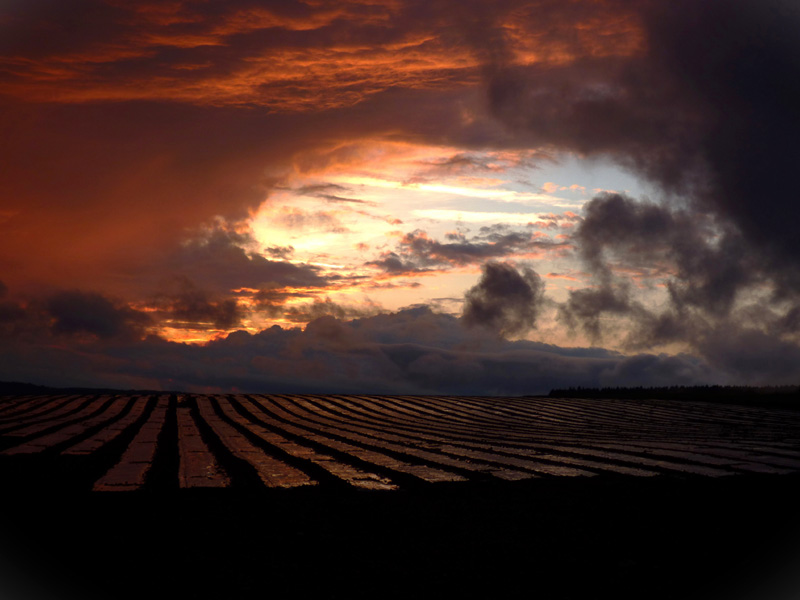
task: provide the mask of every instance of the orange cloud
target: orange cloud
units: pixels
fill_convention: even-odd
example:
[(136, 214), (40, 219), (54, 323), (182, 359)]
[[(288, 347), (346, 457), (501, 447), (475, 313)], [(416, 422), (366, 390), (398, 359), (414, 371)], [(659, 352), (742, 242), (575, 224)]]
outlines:
[[(605, 2), (601, 0), (593, 0), (589, 2), (567, 2), (552, 6), (542, 6), (532, 3), (525, 3), (509, 11), (501, 21), (514, 61), (521, 64), (544, 62), (563, 64), (588, 56), (595, 58), (632, 55), (642, 51), (644, 46), (644, 34), (635, 11), (621, 11), (618, 3)], [(531, 31), (537, 31), (538, 35), (531, 35)]]
[[(348, 2), (260, 7), (231, 4), (210, 6), (182, 2), (133, 4), (114, 2), (114, 16), (79, 47), (32, 57), (20, 53), (2, 56), (0, 67), (7, 76), (1, 92), (31, 101), (78, 102), (138, 100), (165, 100), (204, 105), (260, 106), (284, 112), (323, 110), (354, 105), (375, 94), (395, 88), (432, 90), (476, 86), (480, 81), (480, 69), (486, 58), (461, 34), (453, 35), (442, 26), (447, 15), (437, 14), (431, 22), (410, 19), (409, 8), (402, 2)], [(628, 55), (640, 49), (642, 42), (632, 19), (595, 7), (580, 22), (558, 22), (565, 35), (531, 35), (542, 15), (530, 7), (511, 9), (497, 18), (515, 64), (561, 63), (585, 56)]]
[(562, 273), (555, 273), (551, 272), (544, 275), (545, 278), (552, 279), (562, 279), (570, 281), (580, 281), (580, 278), (573, 275)]

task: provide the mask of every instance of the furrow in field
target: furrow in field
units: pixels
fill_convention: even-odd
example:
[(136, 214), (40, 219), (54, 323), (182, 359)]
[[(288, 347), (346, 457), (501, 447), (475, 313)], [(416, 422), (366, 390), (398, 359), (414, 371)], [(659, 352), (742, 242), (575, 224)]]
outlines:
[(262, 482), (268, 487), (276, 487), (287, 488), (317, 484), (307, 474), (269, 455), (250, 441), (234, 427), (218, 416), (214, 410), (208, 397), (197, 397), (197, 404), (199, 412), (204, 421), (208, 424), (223, 444), (234, 456), (247, 462), (254, 468)]
[(0, 427), (0, 433), (3, 435), (12, 435), (9, 431), (32, 425), (45, 422), (51, 419), (58, 418), (78, 409), (83, 404), (88, 401), (91, 397), (87, 396), (69, 396), (69, 397), (39, 406), (36, 410), (17, 417), (9, 417)]
[[(411, 475), (428, 482), (461, 481), (466, 479), (457, 474), (422, 464), (413, 464), (393, 457), (385, 453), (351, 443), (342, 441), (336, 428), (310, 423), (285, 410), (271, 401), (269, 396), (246, 397), (244, 402), (248, 402), (253, 408), (259, 411), (259, 418), (271, 425), (280, 428), (293, 435), (301, 436), (311, 441), (349, 455), (376, 466)], [(279, 420), (273, 419), (270, 415), (275, 415)]]
[(321, 467), (335, 476), (354, 486), (367, 489), (384, 490), (398, 489), (396, 485), (386, 478), (370, 472), (364, 471), (348, 464), (343, 463), (328, 455), (320, 453), (311, 448), (291, 441), (273, 431), (253, 422), (238, 412), (227, 398), (219, 398), (219, 405), (225, 415), (231, 420), (241, 425), (271, 445), (296, 458), (309, 461)]
[(486, 473), (501, 479), (514, 480), (532, 478), (534, 474), (471, 459), (466, 459), (420, 448), (419, 440), (395, 434), (385, 429), (369, 428), (349, 423), (343, 424), (334, 417), (315, 416), (322, 413), (332, 414), (324, 408), (317, 397), (293, 396), (289, 397), (279, 396), (279, 398), (288, 399), (294, 405), (304, 408), (307, 415), (314, 416), (314, 420), (336, 427), (342, 435), (358, 437), (352, 438), (389, 450), (405, 454), (439, 466), (448, 467), (478, 473)]
[(145, 423), (136, 435), (117, 463), (102, 477), (95, 483), (93, 489), (97, 491), (128, 491), (138, 489), (144, 485), (147, 474), (151, 468), (157, 449), (158, 438), (165, 422), (168, 405), (168, 397), (162, 395), (158, 400), (156, 406)]
[(29, 396), (17, 398), (6, 398), (0, 408), (0, 423), (4, 423), (10, 420), (15, 420), (26, 413), (43, 406), (51, 406), (63, 396), (46, 396)]
[[(131, 400), (118, 399), (110, 401), (99, 414), (56, 431), (33, 439), (3, 452), (3, 454), (28, 454), (37, 453), (57, 445), (66, 443), (90, 430), (114, 419), (127, 407)], [(91, 412), (91, 404), (86, 410), (87, 414)]]
[(144, 413), (148, 400), (146, 397), (134, 397), (132, 406), (127, 415), (120, 419), (111, 423), (96, 433), (61, 452), (65, 455), (90, 455), (118, 437), (129, 427), (141, 418)]
[(202, 439), (200, 433), (188, 407), (177, 407), (177, 418), (179, 458), (179, 484), (181, 488), (223, 488), (230, 486), (230, 479)]

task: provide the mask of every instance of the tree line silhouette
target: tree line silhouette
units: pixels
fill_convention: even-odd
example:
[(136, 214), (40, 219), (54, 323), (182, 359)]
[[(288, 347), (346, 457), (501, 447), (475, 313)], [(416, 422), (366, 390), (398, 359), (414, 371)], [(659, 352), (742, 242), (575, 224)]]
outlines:
[(656, 387), (609, 387), (595, 388), (578, 386), (551, 390), (547, 397), (556, 398), (630, 399), (691, 400), (695, 401), (718, 402), (767, 406), (778, 406), (786, 408), (800, 408), (800, 385), (758, 386), (737, 386), (709, 385), (691, 386), (676, 385)]

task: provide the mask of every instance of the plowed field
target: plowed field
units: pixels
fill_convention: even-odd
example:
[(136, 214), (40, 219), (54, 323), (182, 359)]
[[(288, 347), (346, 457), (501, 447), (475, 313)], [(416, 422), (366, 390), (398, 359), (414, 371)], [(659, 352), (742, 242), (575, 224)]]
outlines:
[(785, 600), (800, 591), (800, 411), (686, 401), (312, 395), (147, 395), (20, 396), (0, 398), (0, 477), (4, 502), (0, 531), (0, 598), (146, 598), (164, 594), (184, 598), (601, 598)]
[[(782, 474), (800, 471), (800, 412), (687, 402), (498, 398), (255, 395), (217, 396), (161, 396), (80, 396), (7, 398), (0, 406), (0, 455), (5, 459), (36, 456), (72, 464), (76, 479), (67, 485), (102, 491), (129, 491), (153, 487), (216, 488), (259, 486), (284, 488), (343, 484), (360, 488), (391, 491), (404, 486), (445, 482), (603, 476), (650, 477), (661, 475), (720, 477), (751, 473)], [(92, 482), (78, 478), (82, 473), (99, 475)]]

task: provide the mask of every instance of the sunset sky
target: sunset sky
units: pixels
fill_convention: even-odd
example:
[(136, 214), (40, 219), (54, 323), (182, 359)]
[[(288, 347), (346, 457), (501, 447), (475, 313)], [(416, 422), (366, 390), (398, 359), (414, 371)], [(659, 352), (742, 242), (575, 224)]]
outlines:
[(800, 171), (800, 7), (790, 1), (445, 0), (165, 1), (159, 2), (10, 0), (0, 8), (0, 380), (59, 385), (208, 391), (535, 394), (570, 386), (800, 383), (800, 208), (795, 178)]

